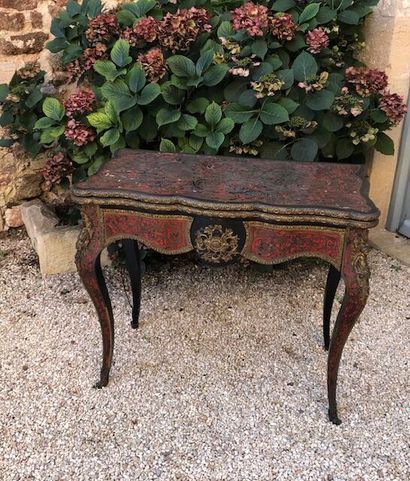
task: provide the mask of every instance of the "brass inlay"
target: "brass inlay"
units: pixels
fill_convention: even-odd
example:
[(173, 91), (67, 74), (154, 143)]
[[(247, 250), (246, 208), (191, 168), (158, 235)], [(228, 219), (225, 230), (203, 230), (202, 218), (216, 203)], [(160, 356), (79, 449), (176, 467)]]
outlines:
[(239, 237), (235, 235), (232, 229), (228, 228), (223, 228), (222, 225), (210, 225), (198, 230), (195, 235), (195, 248), (199, 256), (206, 262), (214, 263), (229, 262), (238, 254), (238, 249)]

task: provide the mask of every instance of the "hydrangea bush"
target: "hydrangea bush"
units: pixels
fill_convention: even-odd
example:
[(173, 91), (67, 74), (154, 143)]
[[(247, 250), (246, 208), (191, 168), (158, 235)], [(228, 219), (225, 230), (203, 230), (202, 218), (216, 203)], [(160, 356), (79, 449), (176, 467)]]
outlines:
[[(384, 72), (364, 66), (356, 57), (364, 45), (362, 23), (379, 0), (282, 0), (253, 2), (237, 0), (140, 0), (124, 3), (114, 10), (105, 10), (100, 0), (85, 0), (81, 3), (70, 0), (66, 8), (53, 21), (51, 31), (55, 38), (47, 46), (52, 53), (60, 53), (64, 69), (79, 88), (65, 100), (49, 97), (42, 101), (43, 116), (33, 125), (42, 145), (50, 151), (50, 165), (46, 167), (49, 183), (55, 182), (72, 172), (78, 177), (95, 173), (102, 163), (119, 149), (126, 147), (190, 153), (258, 156), (275, 159), (291, 159), (299, 161), (363, 161), (368, 149), (373, 147), (386, 154), (393, 154), (393, 143), (385, 132), (401, 121), (406, 110), (401, 97), (388, 91), (388, 80)], [(9, 101), (9, 89), (3, 85), (0, 100)]]

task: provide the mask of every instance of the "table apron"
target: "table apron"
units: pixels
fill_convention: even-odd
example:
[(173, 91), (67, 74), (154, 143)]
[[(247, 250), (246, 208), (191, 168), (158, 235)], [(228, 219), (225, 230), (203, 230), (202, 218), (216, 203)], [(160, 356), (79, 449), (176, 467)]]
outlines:
[[(181, 254), (195, 249), (201, 257), (203, 249), (199, 248), (197, 224), (199, 219), (202, 225), (209, 225), (209, 235), (222, 236), (228, 233), (228, 239), (233, 233), (239, 233), (239, 237), (243, 239), (237, 244), (231, 243), (228, 254), (218, 256), (217, 252), (207, 256), (203, 260), (221, 264), (240, 255), (249, 260), (262, 264), (276, 264), (300, 257), (317, 257), (333, 264), (338, 270), (341, 266), (346, 229), (326, 226), (273, 224), (267, 222), (199, 217), (180, 214), (160, 214), (108, 208), (100, 210), (99, 221), (103, 230), (105, 243), (108, 244), (124, 238), (132, 238), (161, 253), (168, 254)], [(210, 239), (208, 245), (218, 245), (222, 242), (214, 242)], [(239, 232), (237, 227), (238, 221), (243, 227)]]

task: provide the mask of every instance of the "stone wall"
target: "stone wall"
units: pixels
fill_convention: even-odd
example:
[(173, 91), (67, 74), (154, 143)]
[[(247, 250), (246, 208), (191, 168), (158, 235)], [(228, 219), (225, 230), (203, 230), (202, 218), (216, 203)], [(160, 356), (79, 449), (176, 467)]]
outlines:
[[(363, 56), (365, 61), (369, 66), (384, 69), (389, 76), (391, 92), (396, 92), (408, 99), (410, 83), (410, 0), (381, 0), (374, 14), (370, 16), (366, 22), (366, 36), (367, 46)], [(400, 142), (403, 123), (389, 132), (395, 143), (395, 156), (386, 156), (376, 151), (370, 164), (370, 194), (373, 200), (381, 211), (379, 229), (384, 229), (386, 223), (399, 153)], [(377, 235), (377, 229), (373, 229), (370, 234)]]

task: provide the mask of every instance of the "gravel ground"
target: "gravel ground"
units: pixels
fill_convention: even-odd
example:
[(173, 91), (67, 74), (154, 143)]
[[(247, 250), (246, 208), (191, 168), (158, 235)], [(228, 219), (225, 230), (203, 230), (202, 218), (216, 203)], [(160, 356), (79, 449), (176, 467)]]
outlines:
[[(410, 476), (409, 442), (408, 365), (410, 269), (374, 250), (369, 256), (373, 274), (369, 302), (345, 349), (339, 380), (339, 412), (344, 424), (337, 427), (328, 422), (325, 384), (326, 358), (321, 339), (321, 308), (326, 270), (321, 265), (293, 263), (266, 275), (238, 265), (222, 269), (209, 269), (184, 262), (171, 262), (144, 276), (141, 328), (136, 332), (129, 327), (130, 311), (118, 271), (108, 270), (117, 325), (115, 360), (110, 385), (101, 391), (91, 388), (98, 374), (101, 351), (99, 326), (92, 306), (76, 274), (42, 279), (27, 239), (22, 235), (0, 240), (0, 477), (1, 481), (96, 481), (100, 480), (217, 481), (286, 480), (343, 481), (408, 480)], [(339, 307), (343, 290), (338, 291), (335, 309)]]

